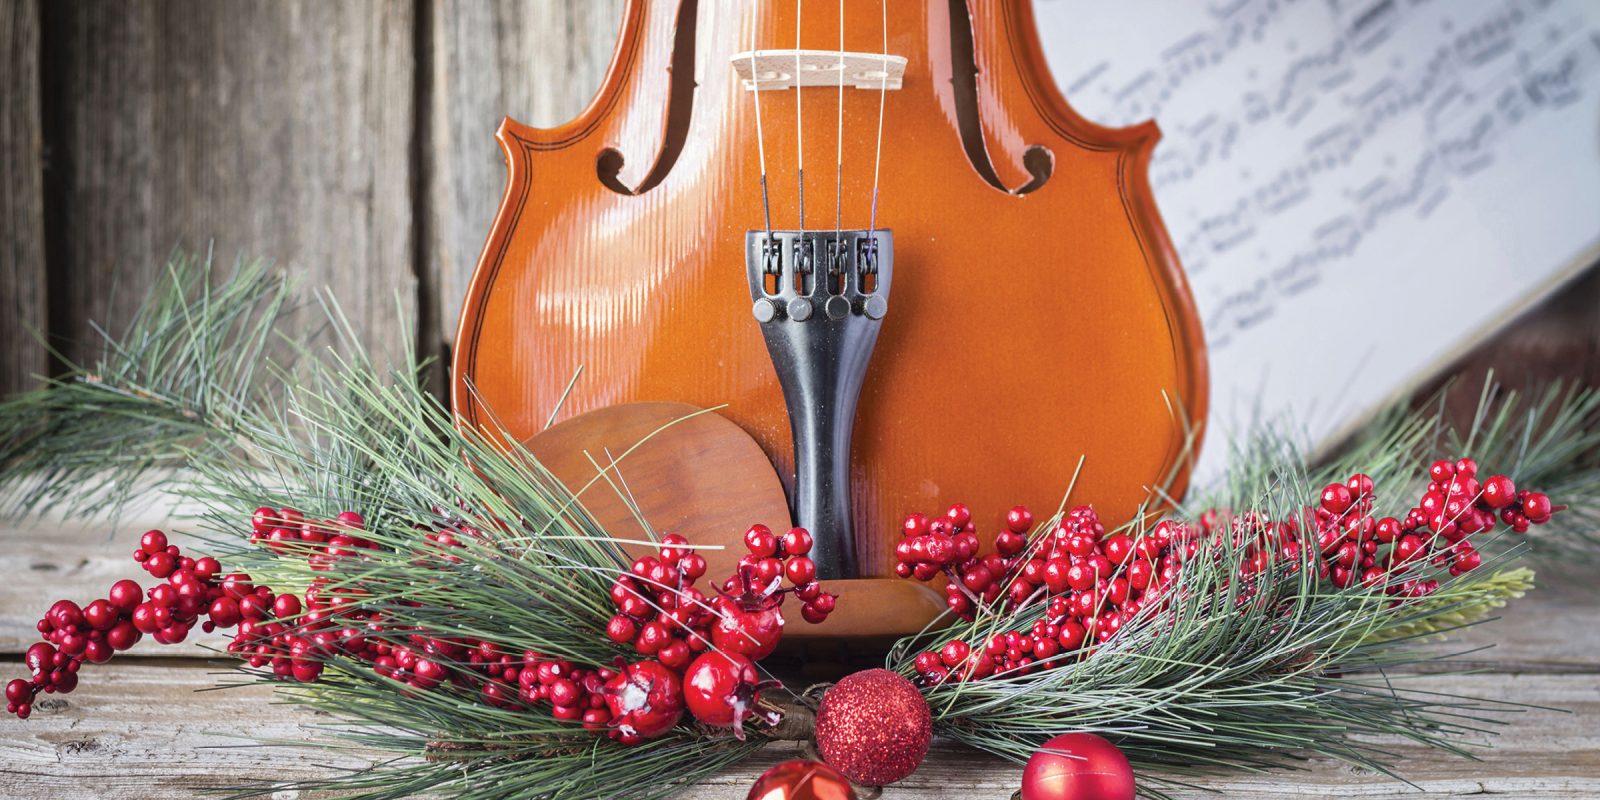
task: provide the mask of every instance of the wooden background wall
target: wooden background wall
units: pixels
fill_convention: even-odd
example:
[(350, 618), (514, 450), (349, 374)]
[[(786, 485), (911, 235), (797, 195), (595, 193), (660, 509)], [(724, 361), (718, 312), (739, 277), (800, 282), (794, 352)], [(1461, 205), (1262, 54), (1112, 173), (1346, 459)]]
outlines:
[[(115, 320), (136, 302), (173, 248), (212, 249), (223, 263), (240, 254), (267, 258), (335, 292), (375, 353), (393, 355), (410, 329), (422, 353), (447, 355), (464, 289), (504, 187), (504, 167), (492, 134), (503, 114), (546, 126), (576, 114), (597, 88), (615, 42), (622, 0), (5, 0), (0, 7), (0, 394), (28, 386), (52, 365), (29, 330), (45, 331), (69, 358), (92, 354), (88, 321)], [(1592, 274), (1469, 358), (1470, 369), (1496, 365), (1511, 378), (1560, 371), (1600, 383), (1600, 276)]]

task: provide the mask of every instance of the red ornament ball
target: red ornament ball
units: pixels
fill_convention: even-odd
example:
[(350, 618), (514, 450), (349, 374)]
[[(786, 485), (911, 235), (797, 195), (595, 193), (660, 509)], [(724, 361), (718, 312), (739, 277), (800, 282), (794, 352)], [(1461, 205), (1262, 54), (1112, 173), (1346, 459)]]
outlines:
[(1135, 782), (1129, 761), (1117, 747), (1105, 739), (1091, 733), (1069, 733), (1052, 738), (1030, 758), (1023, 773), (1021, 800), (1135, 800)]
[(820, 762), (805, 760), (791, 760), (776, 765), (765, 772), (756, 780), (747, 796), (747, 800), (857, 800), (857, 796), (847, 778), (832, 768)]
[(848, 675), (824, 693), (816, 720), (816, 742), (826, 763), (860, 785), (881, 786), (903, 779), (919, 766), (926, 754), (932, 737), (931, 713), (925, 699), (910, 681), (896, 673), (883, 669), (872, 669)]

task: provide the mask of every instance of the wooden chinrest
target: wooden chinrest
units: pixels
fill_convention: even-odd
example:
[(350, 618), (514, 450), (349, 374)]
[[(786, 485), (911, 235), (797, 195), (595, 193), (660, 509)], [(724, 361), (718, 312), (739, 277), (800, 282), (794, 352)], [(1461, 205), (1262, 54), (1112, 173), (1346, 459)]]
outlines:
[[(583, 506), (614, 538), (632, 542), (623, 547), (633, 558), (655, 552), (646, 542), (652, 537), (640, 524), (641, 515), (657, 535), (679, 532), (696, 545), (719, 545), (722, 549), (700, 550), (708, 562), (707, 579), (722, 579), (731, 574), (744, 550), (743, 534), (750, 525), (761, 522), (779, 531), (789, 528), (790, 512), (781, 482), (766, 453), (745, 430), (719, 414), (684, 403), (640, 402), (602, 407), (556, 424), (527, 440), (526, 446), (545, 468), (578, 495)], [(840, 596), (835, 611), (820, 626), (802, 623), (795, 605), (786, 616), (785, 639), (877, 639), (916, 633), (945, 609), (941, 597), (927, 586), (893, 578), (826, 580), (825, 588)], [(600, 469), (616, 460), (610, 480), (594, 480)]]

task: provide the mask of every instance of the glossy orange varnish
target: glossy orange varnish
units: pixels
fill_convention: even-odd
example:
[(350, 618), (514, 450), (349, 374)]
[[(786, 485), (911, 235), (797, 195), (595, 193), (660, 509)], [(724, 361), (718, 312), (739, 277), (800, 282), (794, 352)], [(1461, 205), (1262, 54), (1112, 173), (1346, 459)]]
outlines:
[[(866, 575), (890, 575), (901, 516), (966, 501), (988, 534), (1011, 504), (1029, 504), (1042, 518), (1058, 506), (1080, 458), (1087, 457), (1072, 500), (1093, 503), (1108, 523), (1121, 522), (1173, 467), (1183, 444), (1183, 426), (1172, 410), (1203, 422), (1207, 388), (1204, 349), (1193, 303), (1146, 183), (1146, 164), (1158, 136), (1154, 123), (1111, 130), (1084, 121), (1069, 108), (1048, 75), (1027, 1), (970, 0), (981, 120), (989, 157), (1007, 187), (1026, 183), (1022, 154), (1036, 144), (1054, 152), (1053, 177), (1038, 190), (1020, 197), (993, 188), (970, 165), (957, 128), (947, 4), (890, 0), (889, 51), (909, 59), (903, 89), (887, 93), (878, 225), (895, 232), (895, 287), (862, 395), (854, 441), (853, 489), (858, 551)], [(595, 176), (598, 154), (613, 146), (626, 156), (621, 182), (636, 187), (654, 164), (664, 138), (677, 2), (632, 0), (613, 64), (596, 99), (577, 119), (555, 129), (534, 129), (506, 119), (498, 135), (511, 171), (505, 197), (467, 295), (453, 362), (455, 409), (467, 425), (491, 420), (466, 388), (469, 381), (512, 435), (524, 439), (540, 430), (575, 370), (585, 367), (562, 415), (638, 399), (720, 406), (761, 444), (788, 483), (793, 475), (789, 429), (780, 390), (750, 306), (744, 263), (745, 231), (763, 227), (753, 96), (739, 86), (728, 59), (735, 51), (794, 48), (795, 4), (701, 0), (696, 31), (696, 90), (687, 143), (663, 182), (638, 196), (614, 193)], [(830, 228), (835, 224), (836, 89), (807, 88), (803, 100), (806, 226)], [(842, 226), (868, 227), (879, 92), (845, 89)], [(773, 227), (797, 228), (795, 90), (761, 92)], [(880, 6), (869, 0), (847, 2), (846, 50), (881, 50)], [(806, 2), (801, 47), (834, 50), (840, 29), (835, 2)]]

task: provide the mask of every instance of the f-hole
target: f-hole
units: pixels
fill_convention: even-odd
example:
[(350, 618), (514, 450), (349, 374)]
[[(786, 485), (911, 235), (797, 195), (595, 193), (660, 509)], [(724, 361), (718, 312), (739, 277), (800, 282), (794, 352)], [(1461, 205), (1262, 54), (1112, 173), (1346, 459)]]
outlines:
[(682, 0), (676, 20), (672, 56), (669, 67), (670, 88), (662, 148), (651, 171), (636, 188), (630, 188), (621, 181), (619, 175), (625, 163), (625, 156), (615, 148), (607, 148), (601, 151), (597, 161), (597, 175), (602, 184), (621, 195), (639, 195), (657, 186), (669, 173), (680, 155), (687, 139), (696, 85), (694, 78), (696, 43), (696, 24), (698, 0)]
[(953, 93), (960, 135), (970, 164), (985, 181), (998, 190), (1017, 195), (1027, 194), (1043, 186), (1052, 175), (1054, 158), (1050, 150), (1042, 145), (1031, 145), (1024, 155), (1024, 166), (1031, 176), (1028, 182), (1015, 189), (1005, 186), (996, 171), (985, 146), (977, 96), (977, 66), (971, 17), (966, 0), (949, 0), (950, 37)]

